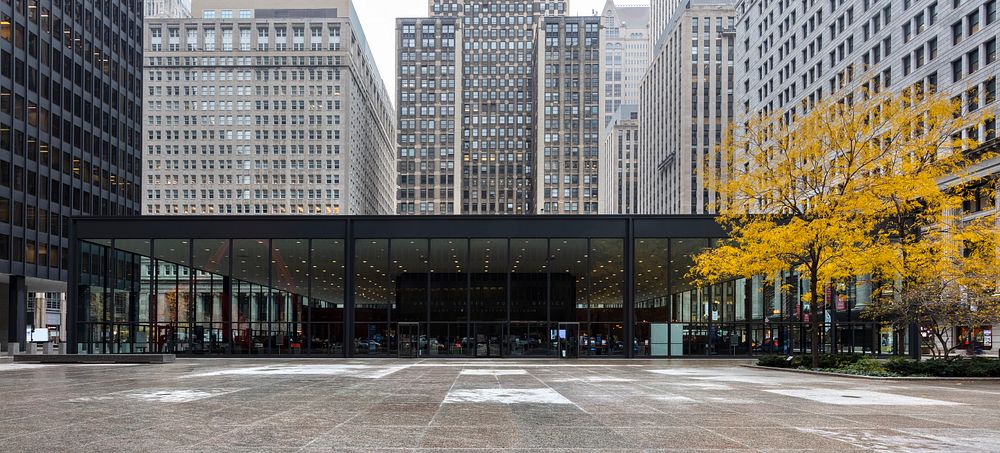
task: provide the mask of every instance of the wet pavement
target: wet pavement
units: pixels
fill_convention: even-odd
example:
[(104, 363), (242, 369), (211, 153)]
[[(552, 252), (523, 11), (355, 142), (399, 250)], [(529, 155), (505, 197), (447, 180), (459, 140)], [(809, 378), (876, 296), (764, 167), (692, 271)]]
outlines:
[(477, 361), (180, 359), (167, 365), (46, 365), (0, 362), (0, 451), (393, 451), (547, 451), (720, 450), (770, 451), (775, 450), (1000, 451), (1000, 381), (984, 382), (875, 381), (751, 369), (730, 361)]

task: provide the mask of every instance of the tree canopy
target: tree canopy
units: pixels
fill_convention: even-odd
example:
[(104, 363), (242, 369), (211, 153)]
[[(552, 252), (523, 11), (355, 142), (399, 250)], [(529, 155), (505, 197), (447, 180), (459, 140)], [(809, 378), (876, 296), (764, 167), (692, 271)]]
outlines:
[(925, 230), (941, 223), (946, 213), (960, 203), (961, 196), (939, 185), (941, 177), (959, 172), (974, 160), (968, 150), (977, 147), (974, 138), (960, 133), (983, 124), (985, 117), (980, 114), (960, 115), (960, 106), (939, 95), (881, 92), (852, 96), (835, 96), (820, 102), (799, 118), (773, 113), (751, 117), (730, 135), (722, 150), (724, 170), (719, 178), (708, 178), (721, 200), (719, 221), (731, 236), (718, 247), (698, 254), (692, 274), (705, 284), (732, 277), (770, 276), (782, 271), (795, 271), (808, 280), (810, 289), (802, 301), (809, 306), (814, 367), (819, 363), (820, 321), (824, 310), (823, 287), (837, 280), (869, 274), (907, 280), (910, 273), (941, 250), (920, 241)]

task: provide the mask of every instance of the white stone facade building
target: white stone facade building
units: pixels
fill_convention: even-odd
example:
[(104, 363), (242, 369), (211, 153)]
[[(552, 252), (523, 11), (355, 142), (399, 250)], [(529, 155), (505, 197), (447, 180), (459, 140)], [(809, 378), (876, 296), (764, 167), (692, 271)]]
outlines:
[[(744, 0), (738, 2), (737, 83), (741, 107), (738, 114), (780, 111), (788, 118), (806, 113), (820, 99), (854, 89), (938, 91), (960, 101), (965, 112), (987, 110), (995, 116), (1000, 112), (1000, 104), (997, 100), (997, 78), (1000, 73), (1000, 65), (997, 61), (997, 41), (1000, 36), (1000, 21), (997, 16), (998, 0), (844, 0), (803, 2)], [(983, 216), (997, 209), (996, 189), (1000, 166), (1000, 158), (994, 158), (967, 170), (961, 177), (978, 180), (981, 187), (973, 198), (965, 202), (963, 210), (967, 217)], [(977, 139), (988, 148), (997, 149), (996, 118), (982, 126), (963, 130), (966, 137)], [(949, 185), (958, 181), (958, 177), (943, 182)]]
[(610, 125), (605, 128), (600, 169), (601, 181), (600, 204), (603, 214), (638, 214), (639, 154), (639, 143), (640, 135), (637, 105), (623, 105), (615, 114)]
[(717, 212), (718, 195), (706, 187), (708, 172), (714, 172), (716, 177), (722, 177), (720, 146), (732, 120), (734, 112), (734, 6), (730, 0), (692, 0), (683, 3), (674, 13), (655, 48), (651, 63), (640, 85), (639, 124), (639, 161), (638, 214), (708, 214)]
[(610, 125), (617, 110), (624, 105), (637, 105), (639, 101), (639, 84), (649, 64), (650, 54), (650, 6), (619, 6), (612, 0), (608, 0), (603, 10), (602, 22), (604, 39), (601, 69), (605, 79), (604, 96), (604, 121), (602, 128)]
[(190, 11), (183, 0), (144, 0), (144, 17), (148, 19), (153, 18), (190, 18)]

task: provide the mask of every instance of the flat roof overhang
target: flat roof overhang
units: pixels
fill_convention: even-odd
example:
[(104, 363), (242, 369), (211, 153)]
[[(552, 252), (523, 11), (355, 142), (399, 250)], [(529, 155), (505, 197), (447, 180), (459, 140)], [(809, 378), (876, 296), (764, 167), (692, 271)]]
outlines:
[(278, 239), (347, 238), (349, 230), (351, 238), (491, 238), (514, 237), (534, 238), (551, 237), (567, 238), (586, 237), (630, 237), (655, 238), (719, 238), (727, 236), (711, 215), (645, 216), (625, 216), (621, 215), (593, 216), (565, 215), (495, 216), (460, 215), (456, 216), (149, 216), (127, 217), (76, 217), (72, 219), (73, 237), (83, 240), (90, 239)]

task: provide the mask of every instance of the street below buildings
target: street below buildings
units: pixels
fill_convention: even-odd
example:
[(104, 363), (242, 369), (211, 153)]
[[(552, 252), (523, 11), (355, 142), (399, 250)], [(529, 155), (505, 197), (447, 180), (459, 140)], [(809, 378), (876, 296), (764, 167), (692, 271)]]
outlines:
[(747, 368), (728, 360), (655, 361), (589, 360), (330, 360), (226, 359), (182, 359), (167, 365), (46, 365), (0, 362), (0, 444), (3, 451), (332, 451), (426, 451), (443, 450), (580, 451), (721, 449), (755, 451), (785, 450), (994, 451), (1000, 448), (1000, 381), (881, 381), (832, 377)]

